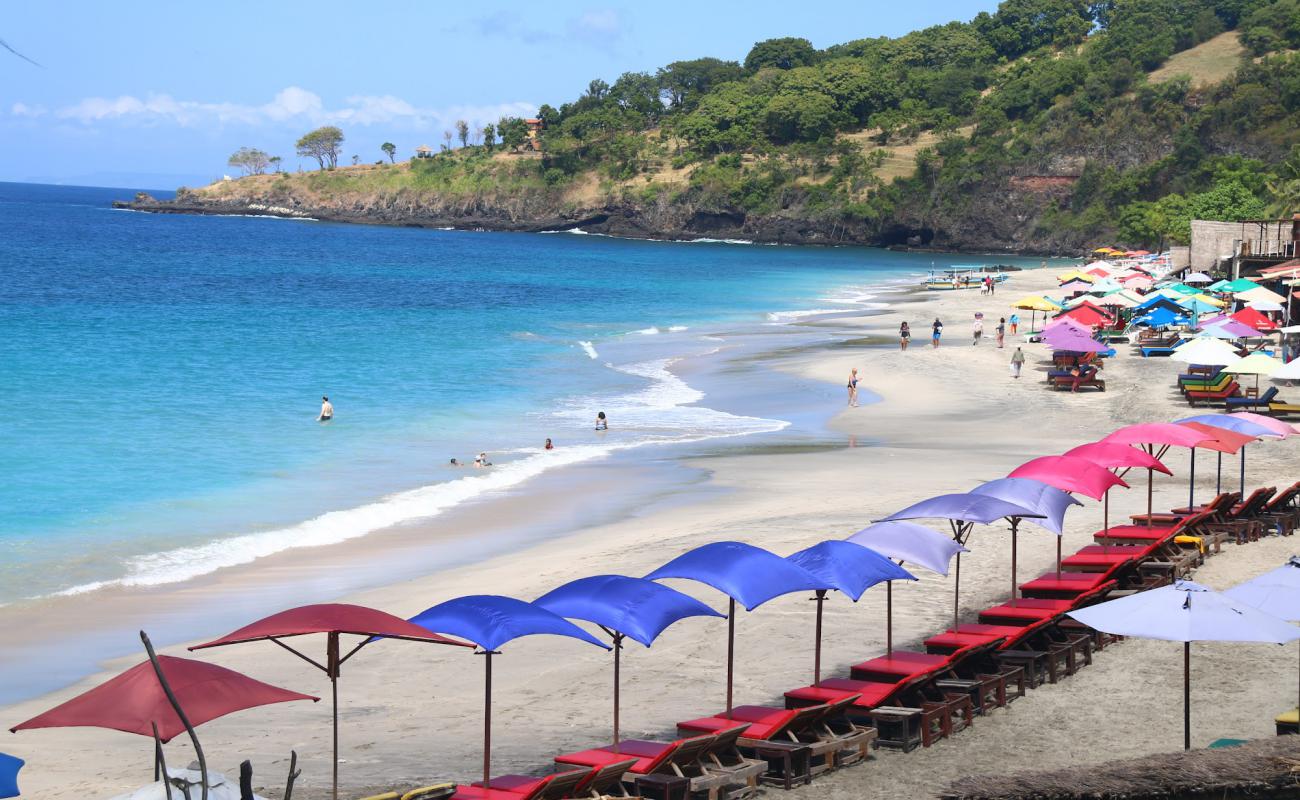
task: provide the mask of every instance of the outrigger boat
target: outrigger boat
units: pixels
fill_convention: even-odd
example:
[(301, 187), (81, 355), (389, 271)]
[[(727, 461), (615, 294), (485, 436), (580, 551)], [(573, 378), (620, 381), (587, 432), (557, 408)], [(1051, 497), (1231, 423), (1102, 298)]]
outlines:
[(979, 288), (985, 278), (991, 277), (995, 282), (1000, 283), (1008, 279), (1007, 274), (995, 268), (991, 269), (981, 266), (957, 266), (943, 271), (942, 275), (936, 273), (932, 270), (930, 274), (923, 282), (923, 286), (928, 290), (942, 291), (972, 288)]

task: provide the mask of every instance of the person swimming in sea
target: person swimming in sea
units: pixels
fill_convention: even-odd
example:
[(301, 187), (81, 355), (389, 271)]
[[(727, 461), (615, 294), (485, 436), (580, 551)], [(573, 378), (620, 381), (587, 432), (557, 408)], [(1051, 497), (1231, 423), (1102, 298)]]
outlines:
[(544, 449), (548, 451), (553, 450), (554, 446), (550, 437), (545, 439)]
[(328, 396), (322, 396), (322, 403), (319, 415), (317, 420), (322, 422), (331, 420), (334, 414), (334, 408), (329, 400)]
[(608, 430), (608, 421), (605, 412), (599, 411), (597, 414), (595, 424), (595, 430)]
[(460, 468), (464, 466), (457, 458), (453, 457), (449, 459), (449, 467)]
[(474, 462), (474, 468), (483, 468), (492, 466), (492, 462), (489, 461), (486, 452), (480, 452)]

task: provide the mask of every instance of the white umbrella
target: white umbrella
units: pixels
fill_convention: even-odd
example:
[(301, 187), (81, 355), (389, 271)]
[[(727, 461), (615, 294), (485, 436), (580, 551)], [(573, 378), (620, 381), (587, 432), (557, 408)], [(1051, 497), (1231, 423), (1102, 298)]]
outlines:
[(1276, 302), (1264, 300), (1255, 300), (1247, 303), (1247, 307), (1254, 309), (1261, 312), (1275, 312), (1283, 310), (1283, 306)]
[(1256, 396), (1258, 396), (1258, 390), (1259, 376), (1266, 376), (1275, 374), (1283, 365), (1280, 360), (1259, 352), (1255, 352), (1228, 365), (1224, 366), (1224, 371), (1236, 374), (1248, 375), (1256, 375)]
[(1170, 585), (1142, 592), (1071, 612), (1066, 615), (1092, 628), (1109, 634), (1182, 642), (1184, 646), (1184, 747), (1190, 750), (1190, 643), (1194, 641), (1249, 642), (1283, 644), (1300, 639), (1300, 628), (1191, 581), (1179, 580)]
[(1235, 349), (1220, 340), (1208, 337), (1197, 337), (1175, 349), (1171, 355), (1171, 359), (1186, 363), (1193, 364), (1222, 366), (1236, 362), (1240, 358)]
[(1300, 380), (1300, 359), (1295, 359), (1282, 365), (1273, 371), (1270, 376), (1274, 380)]
[(1189, 284), (1213, 283), (1213, 278), (1202, 272), (1194, 272), (1183, 278), (1183, 282)]
[(1262, 300), (1280, 304), (1286, 302), (1286, 298), (1264, 287), (1260, 286), (1243, 292), (1234, 293), (1233, 297), (1246, 302), (1250, 302)]
[(1284, 565), (1226, 590), (1223, 595), (1263, 612), (1292, 623), (1300, 622), (1300, 558), (1293, 556)]

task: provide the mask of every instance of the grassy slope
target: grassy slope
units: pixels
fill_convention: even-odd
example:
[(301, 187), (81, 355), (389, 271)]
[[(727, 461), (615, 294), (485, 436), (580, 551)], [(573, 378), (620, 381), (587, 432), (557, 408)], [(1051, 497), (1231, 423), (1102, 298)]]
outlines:
[(1201, 88), (1219, 83), (1232, 75), (1240, 64), (1247, 51), (1240, 42), (1239, 35), (1236, 31), (1228, 31), (1189, 49), (1175, 54), (1162, 66), (1148, 75), (1150, 83), (1161, 83), (1180, 75), (1186, 75), (1191, 78), (1193, 88)]

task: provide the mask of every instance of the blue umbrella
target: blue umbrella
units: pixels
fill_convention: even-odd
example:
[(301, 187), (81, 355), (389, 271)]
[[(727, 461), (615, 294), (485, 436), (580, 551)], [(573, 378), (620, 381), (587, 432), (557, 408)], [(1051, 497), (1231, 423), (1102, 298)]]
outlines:
[[(1232, 599), (1268, 614), (1292, 623), (1300, 622), (1300, 559), (1293, 555), (1284, 565), (1226, 590), (1223, 594)], [(1300, 701), (1296, 707), (1300, 710)]]
[(9, 798), (21, 796), (17, 783), (17, 774), (25, 764), (24, 760), (0, 752), (0, 798)]
[(1184, 749), (1190, 749), (1190, 643), (1195, 641), (1250, 642), (1283, 644), (1300, 639), (1300, 629), (1282, 620), (1191, 581), (1179, 580), (1173, 584), (1068, 612), (1068, 616), (1096, 630), (1112, 634), (1181, 642), (1184, 646)]
[[(999, 519), (1024, 518), (1039, 518), (1045, 515), (1016, 504), (987, 495), (967, 493), (955, 493), (936, 496), (919, 502), (888, 517), (884, 521), (894, 521), (927, 518), (945, 519), (949, 521), (954, 541), (963, 544), (975, 524), (988, 524)], [(959, 621), (960, 553), (957, 552), (954, 573), (954, 600), (953, 631), (957, 630)]]
[(485, 692), (483, 782), (486, 788), (490, 782), (492, 659), (502, 644), (522, 636), (544, 634), (569, 636), (606, 649), (610, 648), (576, 625), (546, 609), (514, 598), (495, 595), (472, 595), (453, 599), (420, 612), (408, 621), (437, 633), (451, 633), (477, 645), (485, 659)]
[[(788, 556), (787, 559), (823, 579), (833, 588), (847, 595), (856, 603), (867, 589), (879, 583), (897, 580), (916, 580), (915, 576), (883, 555), (862, 545), (840, 540), (828, 540)], [(814, 685), (820, 683), (823, 605), (828, 589), (817, 589), (815, 599), (817, 604), (816, 611), (814, 668)]]
[[(867, 547), (889, 558), (897, 559), (900, 565), (905, 562), (914, 563), (942, 576), (947, 577), (952, 558), (966, 549), (962, 544), (925, 526), (905, 521), (876, 523), (848, 537), (847, 541)], [(886, 633), (887, 654), (892, 653), (892, 581), (886, 581), (887, 626)]]
[[(1176, 423), (1194, 422), (1255, 437), (1283, 438), (1281, 434), (1261, 424), (1229, 414), (1220, 414), (1213, 413), (1193, 416), (1177, 420)], [(1239, 490), (1245, 498), (1244, 488), (1246, 448), (1244, 445), (1240, 451), (1240, 479)], [(1216, 469), (1216, 494), (1221, 488), (1220, 481), (1223, 452), (1217, 452), (1218, 465)]]
[(740, 542), (729, 541), (706, 544), (683, 554), (645, 576), (648, 580), (675, 578), (694, 580), (711, 586), (729, 596), (726, 713), (730, 718), (733, 702), (735, 609), (738, 601), (748, 612), (775, 597), (798, 591), (834, 588), (823, 579), (770, 551)]
[(601, 575), (576, 580), (557, 588), (535, 600), (534, 604), (566, 618), (579, 619), (598, 625), (612, 640), (614, 656), (614, 692), (613, 747), (617, 753), (620, 739), (620, 658), (623, 639), (630, 638), (648, 647), (670, 625), (690, 616), (712, 616), (720, 619), (723, 615), (688, 595), (648, 580), (617, 575)]
[[(1083, 505), (1070, 494), (1040, 481), (1026, 478), (1003, 478), (987, 482), (971, 490), (971, 494), (985, 495), (1009, 502), (1043, 515), (1029, 518), (1032, 522), (1056, 535), (1058, 573), (1061, 559), (1061, 541), (1064, 515), (1072, 505)], [(1012, 605), (1016, 603), (1018, 596), (1017, 558), (1017, 542), (1018, 526), (1023, 518), (1016, 516), (1007, 517), (1011, 527), (1011, 547)]]

